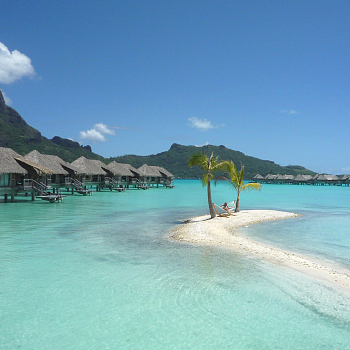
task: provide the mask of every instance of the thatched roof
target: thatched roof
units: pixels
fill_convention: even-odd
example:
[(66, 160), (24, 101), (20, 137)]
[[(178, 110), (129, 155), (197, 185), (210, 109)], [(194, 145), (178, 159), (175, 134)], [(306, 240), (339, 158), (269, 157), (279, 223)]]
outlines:
[(338, 181), (339, 179), (339, 177), (335, 175), (330, 175), (326, 174), (325, 177), (326, 177), (328, 181)]
[(314, 179), (313, 178), (311, 175), (303, 175), (299, 174), (295, 177), (295, 181), (300, 182), (306, 182)]
[(52, 170), (36, 163), (25, 159), (20, 155), (16, 152), (9, 148), (0, 147), (0, 173), (8, 173), (27, 174), (28, 172), (27, 168), (30, 167), (39, 174), (43, 173), (46, 174), (53, 174)]
[(264, 178), (262, 175), (258, 174), (257, 173), (254, 177), (255, 180), (263, 180)]
[(102, 167), (106, 167), (106, 165), (102, 162), (98, 160), (92, 160), (88, 159), (83, 156), (70, 163), (75, 167), (79, 169), (79, 170), (82, 174), (93, 175), (107, 175), (106, 171), (104, 171)]
[(43, 174), (49, 175), (53, 175), (54, 173), (51, 169), (36, 163), (22, 157), (18, 158), (14, 158), (20, 163), (20, 165), (24, 167), (28, 167), (28, 166), (33, 169), (36, 173), (40, 175)]
[(60, 163), (64, 169), (68, 171), (68, 172), (71, 171), (75, 172), (77, 174), (81, 174), (81, 173), (80, 169), (79, 169), (73, 165), (68, 162), (63, 161), (62, 159), (58, 157), (62, 162)]
[(139, 172), (141, 176), (156, 177), (162, 177), (162, 175), (158, 169), (156, 168), (158, 167), (147, 166), (149, 165), (145, 164), (143, 165), (137, 169)]
[(156, 166), (150, 166), (151, 168), (155, 168), (157, 170), (165, 177), (170, 178), (174, 178), (174, 175), (169, 172), (169, 171), (162, 167)]
[(273, 180), (277, 178), (276, 177), (279, 175), (275, 175), (269, 174), (267, 175), (266, 175), (265, 179), (269, 180)]
[(16, 158), (21, 158), (21, 156), (16, 152), (9, 148), (0, 147), (0, 174), (4, 173), (21, 174), (26, 174), (27, 170), (20, 165), (16, 160)]
[(139, 171), (135, 168), (129, 164), (118, 163), (114, 161), (110, 162), (106, 167), (106, 165), (102, 168), (106, 169), (115, 175), (120, 176), (129, 176), (134, 177), (139, 175)]
[(59, 161), (60, 158), (58, 156), (42, 154), (36, 150), (32, 151), (23, 157), (28, 160), (44, 166), (51, 169), (54, 173), (54, 174), (63, 175), (68, 175), (68, 173), (61, 165)]
[(283, 181), (289, 180), (293, 180), (294, 178), (294, 176), (293, 175), (289, 175), (285, 174), (283, 175), (279, 174), (276, 176), (276, 180), (285, 180)]
[(52, 155), (42, 154), (36, 150), (34, 150), (23, 157), (26, 159), (34, 162), (44, 166), (53, 170), (54, 174), (61, 175), (68, 175), (69, 171), (67, 170), (71, 170), (74, 172), (79, 173), (79, 169), (71, 165), (70, 163), (66, 162), (59, 157), (55, 155)]
[(306, 179), (302, 176), (304, 175), (298, 174), (295, 178), (296, 181), (306, 181)]
[(320, 181), (338, 181), (339, 179), (339, 177), (335, 175), (321, 174), (322, 175), (318, 175), (316, 179)]

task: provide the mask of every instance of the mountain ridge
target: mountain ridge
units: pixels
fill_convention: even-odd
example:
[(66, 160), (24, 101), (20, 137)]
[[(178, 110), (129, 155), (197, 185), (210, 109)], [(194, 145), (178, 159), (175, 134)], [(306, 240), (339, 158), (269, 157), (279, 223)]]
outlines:
[(56, 155), (69, 162), (73, 161), (81, 156), (93, 159), (105, 160), (105, 158), (97, 154), (93, 153), (90, 145), (82, 146), (77, 142), (57, 136), (55, 136), (52, 140), (42, 136), (41, 132), (27, 124), (27, 123), (15, 109), (6, 105), (4, 98), (0, 89), (0, 147), (5, 147), (10, 148), (22, 155), (24, 155), (34, 150), (38, 150), (40, 153)]
[(281, 166), (269, 160), (264, 160), (246, 155), (242, 152), (229, 149), (222, 145), (218, 146), (213, 145), (197, 146), (185, 146), (173, 142), (169, 150), (153, 155), (145, 156), (127, 155), (116, 157), (110, 157), (109, 160), (124, 163), (128, 163), (137, 168), (145, 163), (149, 165), (155, 165), (162, 166), (179, 178), (200, 178), (203, 172), (197, 167), (189, 168), (188, 163), (188, 159), (193, 153), (202, 152), (209, 156), (213, 152), (214, 156), (218, 156), (220, 160), (232, 160), (239, 168), (242, 163), (245, 167), (245, 178), (251, 178), (258, 173), (264, 176), (271, 174), (288, 174), (293, 175), (302, 174), (315, 175), (316, 173), (298, 165)]
[(188, 159), (193, 153), (200, 152), (204, 152), (209, 156), (213, 152), (215, 156), (219, 156), (219, 160), (231, 160), (239, 167), (240, 163), (244, 164), (246, 178), (251, 178), (258, 173), (265, 177), (268, 174), (289, 174), (293, 175), (302, 174), (306, 174), (315, 175), (316, 173), (298, 165), (281, 166), (269, 160), (264, 160), (246, 155), (242, 152), (229, 149), (224, 146), (207, 145), (199, 147), (193, 145), (185, 146), (174, 142), (169, 149), (169, 150), (146, 156), (128, 155), (106, 158), (97, 154), (92, 151), (91, 146), (82, 146), (78, 142), (56, 136), (51, 139), (45, 137), (36, 129), (27, 124), (17, 111), (6, 105), (0, 89), (0, 147), (7, 147), (12, 149), (22, 155), (24, 155), (34, 150), (41, 152), (39, 153), (57, 155), (67, 162), (71, 162), (84, 155), (87, 159), (98, 159), (105, 163), (113, 161), (130, 164), (136, 168), (138, 168), (144, 164), (162, 166), (173, 174), (178, 178), (200, 178), (202, 174), (201, 170), (197, 167), (189, 168), (188, 163)]

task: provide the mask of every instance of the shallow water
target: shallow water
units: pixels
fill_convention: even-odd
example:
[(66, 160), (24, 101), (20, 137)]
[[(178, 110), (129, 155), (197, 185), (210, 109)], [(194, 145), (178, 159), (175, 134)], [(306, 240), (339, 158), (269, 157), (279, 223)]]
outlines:
[[(95, 193), (90, 197), (68, 195), (62, 203), (32, 202), (27, 198), (17, 199), (15, 203), (0, 202), (0, 349), (350, 349), (350, 300), (333, 290), (294, 271), (217, 248), (196, 246), (175, 242), (168, 239), (170, 229), (189, 217), (207, 213), (206, 190), (195, 180), (177, 180), (175, 189), (130, 190), (124, 193), (107, 192)], [(264, 223), (238, 229), (243, 234), (283, 248), (333, 261), (350, 267), (350, 241), (348, 232), (350, 227), (350, 188), (302, 186), (265, 185), (260, 192), (247, 192), (242, 194), (241, 209), (273, 209), (297, 212), (304, 215), (299, 218)], [(235, 199), (235, 193), (227, 186), (221, 184), (213, 188), (213, 200), (219, 204)]]

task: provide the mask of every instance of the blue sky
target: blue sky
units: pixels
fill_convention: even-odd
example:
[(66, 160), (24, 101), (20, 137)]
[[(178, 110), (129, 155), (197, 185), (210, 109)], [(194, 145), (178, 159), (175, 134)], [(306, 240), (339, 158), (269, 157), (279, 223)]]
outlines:
[(106, 157), (128, 154), (148, 155), (166, 151), (174, 142), (186, 145), (220, 144), (254, 157), (271, 160), (282, 165), (297, 164), (318, 172), (341, 174), (350, 172), (350, 102), (350, 1), (344, 1), (136, 1), (31, 1), (1, 0), (0, 5), (0, 86), (9, 105), (16, 109), (29, 124), (39, 130), (46, 137), (58, 136), (75, 140), (84, 145), (90, 144), (95, 152)]

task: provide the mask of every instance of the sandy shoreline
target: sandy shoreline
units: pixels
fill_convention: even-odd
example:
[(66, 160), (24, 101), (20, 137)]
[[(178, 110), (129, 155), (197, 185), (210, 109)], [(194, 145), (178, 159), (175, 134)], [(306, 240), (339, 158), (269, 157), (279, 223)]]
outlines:
[(271, 262), (280, 265), (300, 271), (329, 285), (340, 288), (350, 294), (350, 271), (336, 266), (330, 263), (284, 250), (259, 242), (238, 234), (236, 228), (267, 221), (293, 218), (301, 216), (293, 213), (270, 210), (244, 210), (228, 218), (218, 217), (211, 220), (209, 215), (202, 216), (189, 219), (182, 225), (173, 230), (170, 238), (179, 241), (202, 245), (219, 246), (224, 247), (245, 254), (254, 256)]

